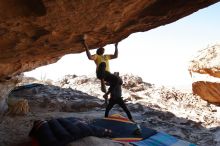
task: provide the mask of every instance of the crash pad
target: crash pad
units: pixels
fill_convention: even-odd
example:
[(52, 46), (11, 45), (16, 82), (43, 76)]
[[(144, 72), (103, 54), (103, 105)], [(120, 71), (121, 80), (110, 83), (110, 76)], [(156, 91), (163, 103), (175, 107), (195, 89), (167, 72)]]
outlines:
[(157, 131), (153, 129), (148, 128), (143, 126), (139, 126), (141, 127), (141, 134), (135, 134), (135, 130), (138, 128), (136, 123), (132, 122), (126, 118), (120, 115), (116, 114), (108, 117), (109, 118), (96, 119), (92, 121), (92, 125), (105, 128), (107, 129), (111, 129), (112, 131), (112, 138), (113, 140), (130, 142), (134, 141), (138, 141), (144, 139), (145, 139), (157, 133)]
[(196, 146), (196, 145), (187, 141), (182, 140), (168, 134), (163, 132), (158, 132), (158, 133), (146, 139), (136, 142), (132, 142), (130, 143), (134, 145), (135, 146)]

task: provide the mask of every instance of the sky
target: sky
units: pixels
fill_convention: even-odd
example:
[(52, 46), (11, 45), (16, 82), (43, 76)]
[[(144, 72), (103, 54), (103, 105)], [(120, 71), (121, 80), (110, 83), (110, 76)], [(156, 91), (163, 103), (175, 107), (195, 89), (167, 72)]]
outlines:
[[(144, 32), (140, 32), (132, 34), (128, 37), (120, 42), (118, 46), (119, 50), (118, 58), (110, 61), (110, 68), (111, 72), (120, 72), (120, 74), (133, 74), (142, 77), (143, 81), (149, 83), (173, 87), (191, 89), (192, 80), (188, 71), (189, 62), (196, 56), (197, 51), (220, 42), (220, 1), (218, 3), (198, 11), (175, 22)], [(72, 74), (80, 75), (95, 76), (95, 65), (93, 61), (89, 60), (84, 52), (79, 54), (69, 54), (64, 56), (56, 63), (40, 67), (32, 71), (25, 73), (25, 76), (35, 77), (40, 80), (44, 80), (48, 79), (57, 80), (61, 79), (65, 75)], [(110, 54), (114, 53), (114, 43), (109, 45), (105, 46), (106, 54)], [(95, 49), (90, 51), (92, 55), (96, 51)]]

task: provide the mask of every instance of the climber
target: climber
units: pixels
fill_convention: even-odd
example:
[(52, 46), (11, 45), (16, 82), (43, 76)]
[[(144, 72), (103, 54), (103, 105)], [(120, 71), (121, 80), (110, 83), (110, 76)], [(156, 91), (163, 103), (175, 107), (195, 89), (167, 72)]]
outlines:
[(107, 72), (108, 73), (105, 73), (110, 75), (107, 75), (111, 77), (111, 81), (110, 79), (109, 82), (110, 86), (108, 90), (103, 96), (105, 99), (108, 99), (108, 94), (110, 94), (109, 104), (108, 102), (105, 112), (105, 117), (108, 117), (109, 112), (115, 104), (118, 104), (126, 113), (128, 118), (133, 122), (135, 121), (133, 119), (130, 112), (129, 111), (122, 98), (122, 91), (121, 87), (123, 82), (121, 78), (120, 79), (119, 75), (114, 75)]
[(101, 48), (97, 49), (96, 54), (92, 55), (90, 54), (88, 46), (86, 42), (87, 36), (88, 35), (84, 35), (83, 38), (83, 44), (85, 48), (87, 56), (89, 60), (94, 60), (94, 61), (96, 65), (96, 74), (97, 78), (101, 80), (101, 88), (102, 92), (106, 93), (105, 80), (105, 75), (106, 77), (105, 73), (108, 72), (110, 73), (109, 60), (114, 59), (118, 57), (118, 43), (115, 44), (115, 50), (114, 54), (108, 55), (104, 55), (104, 51), (105, 51), (103, 47), (99, 47)]

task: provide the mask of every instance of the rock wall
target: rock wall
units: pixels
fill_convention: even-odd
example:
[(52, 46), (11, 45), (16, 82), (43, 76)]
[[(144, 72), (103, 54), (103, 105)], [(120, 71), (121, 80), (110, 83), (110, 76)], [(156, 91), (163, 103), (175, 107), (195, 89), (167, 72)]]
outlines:
[(109, 0), (1, 0), (0, 3), (0, 77), (1, 81), (25, 71), (31, 70), (37, 67), (55, 62), (61, 57), (66, 54), (83, 52), (84, 50), (82, 45), (80, 42), (82, 35), (86, 33), (89, 36), (88, 43), (91, 49), (122, 40), (134, 32), (146, 31), (156, 27), (170, 23), (219, 1), (220, 0), (195, 0), (191, 1), (179, 0), (117, 0), (113, 1)]
[(0, 115), (2, 115), (8, 108), (7, 102), (7, 98), (10, 92), (16, 85), (20, 80), (21, 78), (21, 76), (14, 76), (13, 78), (7, 81), (1, 82), (0, 85)]

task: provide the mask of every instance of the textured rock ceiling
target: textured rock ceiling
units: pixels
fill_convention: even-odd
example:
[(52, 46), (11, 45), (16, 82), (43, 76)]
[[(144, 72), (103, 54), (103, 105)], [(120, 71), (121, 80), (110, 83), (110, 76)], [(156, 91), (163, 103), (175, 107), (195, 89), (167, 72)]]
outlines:
[(78, 53), (84, 51), (84, 50), (80, 41), (81, 36), (86, 33), (89, 37), (88, 42), (90, 48), (95, 48), (119, 41), (125, 38), (135, 32), (146, 31), (159, 26), (173, 22), (202, 8), (206, 7), (219, 1), (220, 0), (1, 0), (0, 3), (0, 80), (3, 80), (22, 72), (30, 70), (40, 66), (55, 62), (64, 55), (70, 53)]

